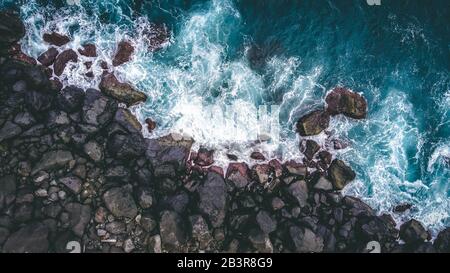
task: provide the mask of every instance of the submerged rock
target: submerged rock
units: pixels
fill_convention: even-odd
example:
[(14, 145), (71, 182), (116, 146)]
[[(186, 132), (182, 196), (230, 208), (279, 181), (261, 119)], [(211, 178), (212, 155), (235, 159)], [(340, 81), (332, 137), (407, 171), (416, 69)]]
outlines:
[(50, 33), (45, 33), (43, 36), (43, 40), (48, 43), (54, 45), (58, 46), (62, 46), (70, 42), (70, 38), (68, 36), (64, 35), (54, 32)]
[(112, 62), (114, 66), (118, 66), (129, 61), (131, 57), (134, 52), (134, 48), (129, 41), (121, 41), (118, 45), (118, 47), (115, 55)]
[(316, 110), (304, 116), (299, 119), (297, 123), (297, 132), (302, 136), (309, 136), (316, 135), (320, 133), (328, 127), (330, 119), (329, 115), (326, 111), (320, 110)]
[(168, 42), (169, 44), (170, 36), (170, 32), (166, 25), (164, 24), (150, 24), (149, 28), (144, 29), (143, 34), (143, 36), (145, 41), (148, 45), (148, 49), (151, 51), (156, 51), (162, 49)]
[(365, 99), (361, 95), (350, 90), (342, 87), (338, 87), (334, 89), (326, 96), (327, 110), (331, 115), (343, 114), (346, 116), (357, 119), (364, 119), (367, 115), (367, 103)]
[(106, 73), (103, 77), (100, 83), (100, 89), (106, 94), (114, 98), (120, 102), (127, 104), (127, 106), (131, 106), (141, 102), (146, 102), (147, 96), (143, 92), (139, 91), (130, 85), (126, 83), (122, 83), (118, 81), (116, 77), (111, 73)]

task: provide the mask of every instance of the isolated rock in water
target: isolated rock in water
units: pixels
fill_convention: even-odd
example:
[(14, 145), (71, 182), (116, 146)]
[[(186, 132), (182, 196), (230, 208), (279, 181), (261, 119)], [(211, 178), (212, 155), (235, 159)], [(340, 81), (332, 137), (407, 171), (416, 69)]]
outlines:
[(252, 152), (250, 156), (252, 159), (264, 161), (265, 159), (264, 155), (262, 153), (258, 152)]
[(296, 252), (322, 252), (324, 247), (323, 240), (324, 239), (317, 235), (314, 232), (307, 228), (302, 229), (302, 228), (295, 226), (289, 227), (289, 233)]
[(57, 49), (53, 47), (52, 47), (40, 55), (37, 59), (41, 64), (45, 66), (49, 66), (53, 64), (58, 54), (59, 53)]
[(78, 52), (82, 55), (88, 57), (97, 57), (96, 46), (93, 44), (85, 44), (84, 43), (83, 48), (78, 49)]
[(69, 41), (70, 43), (70, 39), (68, 36), (59, 34), (60, 33), (53, 32), (51, 33), (45, 33), (43, 36), (43, 40), (48, 43), (53, 45), (60, 46), (67, 44)]
[(400, 204), (395, 206), (393, 209), (394, 212), (397, 213), (402, 213), (410, 209), (411, 209), (412, 205), (407, 203), (403, 203), (405, 204)]
[(302, 140), (300, 143), (300, 152), (302, 152), (308, 160), (312, 160), (315, 154), (319, 151), (320, 147), (314, 140), (306, 139), (308, 140)]
[(147, 125), (147, 129), (149, 133), (152, 133), (155, 128), (156, 128), (156, 122), (151, 119), (152, 118), (147, 118), (146, 117), (145, 122)]
[(110, 189), (103, 194), (103, 199), (107, 208), (114, 216), (119, 217), (123, 217), (134, 218), (137, 214), (137, 207), (135, 202), (133, 198), (129, 192), (124, 189), (119, 187), (115, 187)]
[(350, 90), (345, 88), (338, 87), (334, 89), (326, 96), (327, 110), (331, 115), (343, 114), (346, 116), (357, 119), (362, 119), (366, 117), (367, 113), (367, 103), (365, 99), (361, 95)]
[(407, 222), (402, 224), (400, 228), (400, 238), (408, 244), (414, 244), (421, 243), (429, 239), (430, 235), (426, 230), (421, 223), (414, 219), (412, 219)]
[(161, 240), (163, 248), (168, 251), (174, 251), (178, 252), (180, 247), (185, 243), (186, 239), (185, 229), (182, 220), (176, 212), (167, 210), (162, 212), (161, 216), (160, 225), (159, 224), (160, 230)]
[(134, 52), (134, 48), (129, 41), (121, 41), (118, 45), (118, 47), (115, 56), (113, 60), (113, 66), (118, 66), (129, 61), (130, 60), (132, 55)]
[(48, 251), (49, 244), (48, 239), (49, 230), (44, 224), (40, 223), (31, 223), (23, 227), (11, 235), (7, 240), (3, 246), (3, 252), (8, 253), (44, 253)]
[(45, 170), (50, 170), (63, 167), (66, 164), (73, 159), (72, 153), (69, 151), (61, 150), (58, 150), (54, 151), (50, 151), (44, 154), (41, 159), (32, 170), (31, 175), (34, 175), (40, 171)]
[(57, 56), (53, 66), (55, 75), (60, 76), (63, 72), (68, 62), (77, 62), (78, 60), (78, 56), (76, 52), (71, 49), (67, 49), (61, 53)]
[(164, 45), (168, 43), (170, 39), (170, 32), (166, 26), (165, 24), (150, 24), (150, 27), (145, 29), (143, 32), (143, 36), (148, 45), (148, 49), (151, 51), (156, 51), (164, 47)]
[(130, 85), (126, 83), (122, 83), (118, 81), (114, 74), (109, 73), (104, 75), (100, 83), (100, 89), (106, 94), (114, 98), (120, 102), (126, 103), (128, 107), (136, 104), (142, 102), (146, 101), (147, 97), (143, 92), (139, 91)]
[(11, 11), (0, 11), (0, 50), (5, 49), (10, 45), (20, 40), (25, 34), (25, 28), (18, 14)]
[(297, 132), (302, 136), (310, 136), (318, 134), (328, 127), (330, 119), (329, 114), (322, 110), (316, 110), (304, 116), (299, 119), (297, 123)]
[(199, 203), (199, 208), (201, 212), (208, 216), (209, 220), (213, 227), (218, 227), (222, 225), (224, 221), (226, 212), (227, 200), (227, 190), (225, 182), (223, 178), (218, 174), (213, 172), (209, 172), (203, 184), (199, 187), (198, 191), (200, 200)]
[(333, 185), (336, 190), (342, 190), (347, 184), (353, 180), (356, 176), (355, 172), (341, 160), (337, 159), (333, 160), (328, 170), (328, 174), (331, 181), (332, 181)]

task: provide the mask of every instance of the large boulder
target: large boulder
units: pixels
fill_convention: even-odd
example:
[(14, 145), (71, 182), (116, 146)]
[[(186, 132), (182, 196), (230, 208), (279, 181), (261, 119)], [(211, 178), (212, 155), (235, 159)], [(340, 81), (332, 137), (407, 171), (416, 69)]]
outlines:
[(308, 188), (306, 183), (304, 180), (300, 180), (290, 184), (287, 190), (289, 195), (297, 202), (300, 207), (302, 207), (306, 206), (308, 197)]
[(58, 93), (57, 97), (57, 101), (59, 108), (69, 113), (71, 113), (77, 111), (81, 108), (85, 96), (85, 92), (80, 88), (73, 86), (67, 86), (67, 87), (63, 89)]
[(316, 234), (308, 228), (302, 228), (295, 226), (289, 227), (289, 232), (290, 238), (293, 244), (295, 251), (303, 253), (306, 252), (322, 252), (324, 247), (323, 238)]
[(46, 51), (39, 55), (37, 59), (41, 64), (45, 66), (49, 66), (53, 64), (58, 54), (59, 53), (57, 49), (53, 47), (51, 47)]
[(78, 49), (78, 52), (82, 55), (88, 57), (97, 57), (97, 53), (95, 44), (91, 44), (90, 43), (82, 45), (82, 48)]
[(69, 225), (74, 234), (78, 236), (78, 237), (82, 237), (85, 229), (91, 219), (92, 214), (91, 207), (88, 205), (84, 205), (77, 203), (69, 203), (65, 205), (65, 210), (69, 213), (70, 217)]
[(98, 129), (100, 129), (109, 122), (110, 122), (114, 115), (117, 108), (117, 102), (110, 98), (103, 95), (100, 91), (93, 89), (87, 89), (85, 93), (84, 101), (82, 109), (82, 119), (84, 123), (95, 126)]
[(99, 86), (102, 91), (109, 96), (110, 96), (121, 102), (125, 103), (128, 107), (136, 104), (142, 102), (146, 101), (147, 97), (144, 93), (136, 89), (132, 86), (130, 84), (119, 82), (113, 73), (108, 73), (103, 76)]
[(137, 207), (135, 202), (131, 194), (125, 189), (119, 187), (115, 187), (110, 189), (103, 194), (103, 199), (105, 204), (108, 209), (114, 216), (119, 217), (123, 217), (134, 218), (137, 214)]
[(233, 183), (234, 186), (238, 188), (244, 188), (249, 182), (250, 181), (249, 172), (250, 171), (246, 163), (230, 163), (227, 169), (226, 176), (227, 180), (228, 180)]
[(0, 14), (0, 51), (2, 51), (14, 43), (20, 40), (25, 34), (25, 28), (18, 14), (11, 11), (1, 11)]
[(328, 174), (331, 181), (332, 181), (333, 185), (336, 190), (342, 190), (347, 184), (353, 180), (356, 176), (355, 172), (341, 160), (337, 159), (333, 160), (328, 170)]
[(131, 57), (134, 52), (134, 48), (129, 41), (123, 41), (119, 42), (116, 53), (113, 59), (113, 66), (118, 66), (129, 61)]
[(185, 227), (181, 218), (175, 211), (169, 211), (167, 210), (162, 212), (161, 217), (159, 228), (160, 228), (160, 233), (162, 245), (163, 249), (170, 252), (181, 252), (181, 247), (186, 241)]
[(45, 33), (43, 36), (43, 40), (51, 45), (62, 46), (70, 42), (70, 38), (68, 36), (64, 35), (54, 32), (50, 33)]
[(422, 243), (427, 240), (429, 239), (430, 235), (420, 222), (414, 219), (412, 219), (402, 224), (400, 228), (400, 238), (408, 244), (415, 244)]
[(142, 128), (142, 126), (135, 116), (127, 109), (121, 108), (119, 108), (116, 112), (115, 116), (114, 117), (114, 121), (116, 122), (126, 129), (128, 132), (133, 133), (137, 133), (141, 132)]
[(56, 150), (54, 151), (50, 151), (44, 154), (41, 159), (34, 167), (31, 172), (31, 175), (34, 175), (41, 171), (46, 170), (50, 170), (60, 168), (65, 166), (69, 161), (73, 160), (73, 157), (71, 152), (70, 151), (62, 150)]
[(226, 213), (227, 205), (227, 188), (223, 177), (218, 174), (214, 172), (208, 172), (206, 179), (203, 184), (199, 186), (198, 190), (199, 196), (199, 208), (201, 212), (208, 216), (208, 218), (211, 223), (213, 227), (218, 227), (222, 225), (224, 221)]
[(310, 136), (319, 134), (329, 126), (330, 116), (326, 111), (320, 110), (316, 110), (307, 114), (299, 119), (296, 126), (297, 128), (297, 132), (302, 136)]
[(74, 62), (76, 63), (78, 61), (78, 57), (77, 53), (74, 50), (70, 49), (67, 49), (59, 54), (56, 58), (53, 66), (55, 75), (60, 76), (63, 72), (68, 62)]
[(313, 140), (308, 139), (306, 140), (302, 140), (300, 143), (300, 152), (302, 152), (308, 160), (312, 160), (315, 154), (319, 151), (320, 147), (318, 143)]
[(9, 236), (9, 237), (3, 246), (3, 252), (8, 253), (44, 253), (48, 251), (49, 244), (48, 239), (49, 230), (44, 224), (40, 223), (33, 223), (25, 226), (21, 228), (17, 231)]
[(446, 228), (439, 233), (434, 242), (434, 246), (437, 251), (443, 253), (450, 253), (450, 228)]
[(342, 87), (338, 87), (329, 92), (325, 99), (327, 104), (327, 112), (332, 115), (343, 114), (346, 116), (357, 119), (364, 119), (367, 115), (367, 103), (365, 99), (361, 95), (350, 90)]

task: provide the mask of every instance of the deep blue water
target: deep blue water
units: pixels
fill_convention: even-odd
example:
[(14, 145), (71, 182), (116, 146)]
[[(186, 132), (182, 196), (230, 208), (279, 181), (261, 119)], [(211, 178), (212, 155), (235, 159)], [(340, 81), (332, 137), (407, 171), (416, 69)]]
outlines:
[[(343, 139), (351, 144), (347, 149), (334, 151), (335, 155), (346, 160), (358, 174), (357, 180), (347, 187), (346, 193), (362, 197), (380, 212), (390, 211), (398, 203), (412, 203), (415, 207), (410, 213), (396, 218), (402, 220), (416, 217), (434, 231), (450, 225), (449, 179), (450, 135), (450, 6), (448, 1), (381, 1), (381, 6), (369, 6), (365, 0), (317, 1), (231, 1), (169, 1), (81, 0), (79, 6), (71, 1), (14, 1), (0, 0), (0, 6), (18, 8), (27, 25), (27, 35), (22, 42), (22, 49), (35, 58), (47, 48), (41, 38), (44, 31), (55, 30), (68, 34), (74, 39), (67, 47), (77, 48), (83, 42), (96, 42), (101, 58), (110, 62), (117, 42), (126, 37), (134, 42), (138, 52), (131, 62), (120, 67), (115, 72), (121, 79), (131, 81), (150, 96), (147, 104), (133, 108), (141, 120), (150, 115), (160, 125), (155, 134), (161, 135), (171, 131), (182, 132), (193, 136), (199, 145), (208, 145), (220, 150), (229, 149), (247, 155), (254, 137), (257, 125), (249, 119), (260, 105), (279, 105), (280, 145), (264, 147), (272, 156), (282, 153), (283, 158), (298, 157), (298, 140), (293, 130), (294, 123), (302, 114), (323, 105), (326, 93), (335, 86), (342, 85), (362, 93), (368, 99), (369, 113), (367, 120), (356, 121), (341, 117), (333, 118), (330, 128), (334, 138)], [(150, 22), (165, 23), (172, 31), (172, 41), (162, 50), (152, 53), (145, 49), (141, 32)], [(67, 68), (63, 76), (65, 84), (97, 86), (99, 78), (86, 80), (82, 65)], [(329, 145), (326, 136), (322, 134), (315, 138), (323, 145)], [(229, 123), (237, 120), (236, 130), (231, 133)]]

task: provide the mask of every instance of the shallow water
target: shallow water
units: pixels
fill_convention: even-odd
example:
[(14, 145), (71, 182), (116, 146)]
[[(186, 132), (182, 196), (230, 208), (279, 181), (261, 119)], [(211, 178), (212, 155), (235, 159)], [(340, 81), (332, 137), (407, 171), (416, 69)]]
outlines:
[[(368, 99), (369, 113), (367, 120), (356, 121), (341, 117), (333, 118), (329, 130), (333, 137), (351, 143), (347, 149), (333, 151), (337, 156), (348, 162), (357, 173), (357, 180), (346, 188), (345, 193), (361, 197), (380, 212), (390, 211), (395, 204), (410, 203), (415, 207), (409, 214), (394, 217), (401, 220), (417, 218), (435, 232), (450, 225), (449, 179), (450, 135), (450, 46), (450, 8), (447, 1), (385, 1), (379, 6), (370, 6), (364, 1), (217, 1), (132, 1), (118, 0), (96, 1), (90, 0), (70, 1), (0, 1), (1, 7), (18, 7), (27, 26), (27, 36), (21, 41), (24, 52), (36, 57), (47, 48), (41, 37), (43, 33), (53, 30), (71, 35), (73, 41), (65, 47), (77, 48), (84, 42), (93, 42), (98, 46), (99, 58), (111, 62), (117, 42), (125, 38), (132, 39), (137, 52), (132, 61), (116, 69), (119, 78), (134, 83), (150, 97), (146, 103), (132, 109), (142, 120), (150, 116), (159, 124), (154, 136), (174, 131), (193, 136), (197, 144), (237, 154), (246, 161), (250, 150), (263, 149), (269, 157), (299, 158), (298, 139), (293, 129), (296, 121), (302, 114), (323, 105), (326, 93), (335, 86), (342, 85), (362, 93)], [(150, 22), (164, 23), (173, 31), (171, 41), (161, 51), (149, 52), (141, 34)], [(99, 75), (93, 81), (84, 77), (85, 68), (81, 63), (65, 69), (63, 83), (94, 87), (98, 85)], [(255, 114), (262, 105), (269, 109), (268, 117), (279, 117), (279, 127), (260, 128)], [(263, 145), (254, 145), (255, 139), (267, 134), (272, 139)], [(315, 138), (323, 145), (329, 145), (329, 138), (323, 133)], [(94, 64), (94, 74), (102, 74), (98, 64)], [(218, 162), (224, 164), (223, 153), (218, 152)]]

